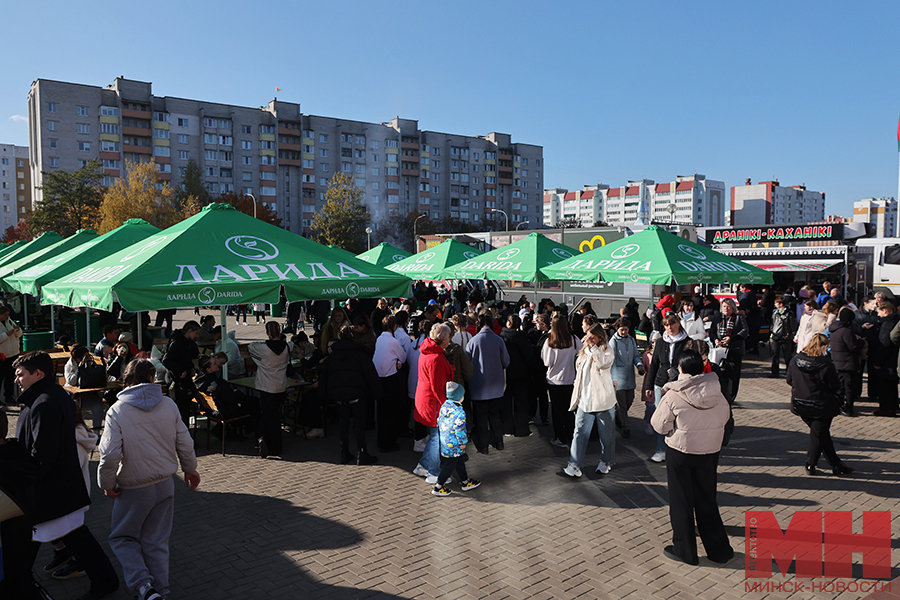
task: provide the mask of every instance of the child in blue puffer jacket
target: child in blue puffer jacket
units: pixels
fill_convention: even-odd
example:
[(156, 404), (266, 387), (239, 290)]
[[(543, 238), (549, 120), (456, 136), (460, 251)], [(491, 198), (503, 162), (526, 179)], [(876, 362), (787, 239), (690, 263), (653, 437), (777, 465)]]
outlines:
[(437, 421), (440, 440), (441, 467), (437, 482), (432, 491), (433, 496), (448, 496), (451, 492), (448, 486), (451, 474), (455, 468), (460, 480), (461, 490), (466, 491), (474, 489), (480, 485), (480, 481), (469, 477), (466, 470), (464, 453), (468, 440), (465, 412), (461, 405), (466, 390), (462, 386), (450, 380), (446, 385), (446, 399), (439, 412)]

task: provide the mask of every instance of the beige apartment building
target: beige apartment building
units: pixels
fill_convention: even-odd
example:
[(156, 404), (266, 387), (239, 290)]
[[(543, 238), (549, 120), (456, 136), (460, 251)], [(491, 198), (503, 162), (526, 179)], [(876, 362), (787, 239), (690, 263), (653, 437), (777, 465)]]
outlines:
[(363, 194), (375, 227), (389, 215), (417, 210), (435, 217), (452, 216), (475, 224), (494, 217), (493, 210), (504, 210), (511, 223), (542, 221), (543, 158), (541, 146), (513, 142), (509, 134), (493, 133), (481, 137), (419, 130), (417, 120), (395, 118), (388, 122), (374, 123), (302, 114), (299, 104), (275, 100), (256, 108), (153, 95), (150, 83), (118, 78), (107, 88), (39, 79), (32, 84), (28, 104), (31, 169), (34, 185), (40, 185), (40, 172), (58, 169), (73, 171), (95, 157), (102, 160), (105, 186), (124, 175), (125, 161), (154, 161), (162, 179), (177, 187), (182, 169), (191, 158), (201, 167), (207, 187), (213, 195), (230, 191), (248, 194), (276, 211), (289, 231), (308, 232), (315, 212), (321, 208), (329, 180), (336, 171), (351, 175)]
[(9, 144), (0, 144), (0, 229), (5, 230), (11, 226), (15, 226), (31, 209), (33, 187), (31, 183), (32, 175), (28, 148)]

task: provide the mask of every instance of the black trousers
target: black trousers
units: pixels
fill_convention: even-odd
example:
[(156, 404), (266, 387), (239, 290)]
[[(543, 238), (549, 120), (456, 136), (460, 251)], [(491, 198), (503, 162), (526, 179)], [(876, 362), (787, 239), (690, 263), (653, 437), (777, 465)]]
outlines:
[(733, 368), (729, 369), (723, 369), (723, 377), (725, 381), (725, 396), (729, 404), (733, 404), (736, 398), (738, 391), (740, 382), (741, 368), (743, 355), (735, 353), (729, 353), (727, 360), (731, 361)]
[(282, 412), (286, 396), (284, 392), (278, 393), (260, 392), (260, 408), (262, 437), (265, 441), (268, 448), (269, 455), (281, 456), (283, 451), (282, 436)]
[(358, 451), (366, 449), (366, 406), (369, 402), (365, 399), (361, 399), (351, 404), (338, 404), (339, 418), (339, 428), (340, 442), (342, 450), (349, 452), (349, 440), (352, 420), (353, 430)]
[(773, 339), (770, 341), (772, 354), (771, 371), (772, 375), (779, 376), (780, 368), (780, 360), (783, 356), (786, 370), (794, 354), (794, 344), (791, 339), (779, 340)]
[[(14, 599), (40, 597), (33, 595), (32, 571), (41, 543), (31, 541), (32, 523), (25, 517), (19, 517), (3, 522), (0, 526), (2, 537), (5, 578), (0, 584), (0, 597)], [(85, 525), (74, 530), (60, 539), (89, 577), (92, 591), (111, 591), (119, 586), (119, 578), (108, 557)]]
[(518, 437), (528, 436), (530, 429), (528, 424), (533, 412), (529, 413), (529, 399), (530, 393), (528, 381), (508, 382), (505, 391), (501, 413), (503, 420), (503, 427), (504, 433), (513, 434)]
[(807, 458), (807, 465), (816, 466), (821, 455), (824, 453), (826, 459), (833, 467), (841, 462), (836, 453), (830, 431), (830, 426), (834, 417), (812, 418), (803, 417), (803, 421), (810, 427), (810, 437)]
[(628, 419), (628, 412), (633, 404), (635, 393), (633, 388), (628, 390), (617, 390), (616, 395), (617, 407), (616, 405), (615, 419), (617, 427), (621, 428), (623, 432), (630, 432), (630, 425)]
[(483, 400), (473, 400), (473, 407), (475, 419), (475, 423), (473, 440), (478, 451), (486, 452), (491, 444), (497, 447), (502, 443), (503, 429), (500, 414), (501, 398)]
[(529, 416), (533, 418), (538, 412), (543, 423), (548, 423), (549, 405), (547, 386), (545, 378), (543, 381), (534, 383), (532, 387), (532, 394), (529, 400)]
[(856, 371), (838, 371), (838, 375), (844, 395), (844, 406), (851, 410), (853, 409), (855, 403), (858, 398), (857, 392), (858, 388), (858, 383), (857, 379), (860, 374)]
[(468, 480), (468, 476), (464, 457), (462, 455), (455, 457), (441, 457), (441, 466), (438, 478), (438, 484), (442, 485), (447, 482), (455, 468), (458, 475), (459, 481), (463, 482)]
[(555, 437), (565, 444), (569, 444), (573, 437), (575, 422), (575, 416), (573, 412), (569, 411), (574, 385), (554, 385), (550, 384), (548, 388), (551, 413)]
[(685, 561), (694, 562), (699, 559), (694, 526), (695, 522), (707, 554), (712, 560), (725, 561), (733, 555), (716, 499), (718, 453), (701, 455), (690, 455), (667, 446), (666, 455), (666, 465), (673, 543), (676, 554)]
[(878, 385), (878, 401), (880, 410), (897, 412), (898, 408), (898, 378), (896, 369), (886, 367), (873, 370), (877, 373)]
[(378, 402), (376, 408), (377, 440), (378, 447), (383, 450), (391, 449), (396, 446), (401, 424), (406, 425), (408, 418), (408, 412), (403, 412), (402, 408), (405, 404), (405, 400), (408, 396), (403, 385), (402, 374), (398, 372), (390, 376), (379, 378), (382, 384), (384, 395)]
[(12, 366), (17, 357), (7, 357), (7, 358), (0, 360), (0, 382), (2, 382), (2, 386), (6, 403), (11, 404), (13, 403), (13, 398), (15, 378), (15, 371)]

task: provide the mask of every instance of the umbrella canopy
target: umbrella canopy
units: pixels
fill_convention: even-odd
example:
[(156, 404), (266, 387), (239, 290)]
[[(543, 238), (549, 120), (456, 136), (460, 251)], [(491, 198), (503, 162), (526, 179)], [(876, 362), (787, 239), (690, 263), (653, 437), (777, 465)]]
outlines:
[(34, 265), (48, 259), (54, 258), (72, 249), (77, 248), (90, 241), (95, 239), (99, 236), (94, 229), (81, 229), (71, 236), (60, 240), (53, 244), (38, 250), (24, 257), (5, 262), (0, 268), (0, 279), (3, 283), (3, 289), (9, 289), (5, 281), (6, 277), (10, 276), (20, 271), (25, 270)]
[(550, 279), (542, 275), (541, 268), (572, 257), (576, 252), (571, 248), (553, 241), (541, 234), (535, 232), (518, 241), (444, 269), (439, 276), (443, 279), (472, 279), (479, 278), (521, 281), (542, 281)]
[(49, 258), (4, 279), (4, 283), (9, 287), (23, 293), (37, 295), (45, 284), (51, 281), (62, 278), (73, 272), (97, 262), (118, 251), (162, 231), (141, 219), (129, 219), (122, 226), (72, 249), (56, 257)]
[(383, 242), (373, 248), (356, 256), (358, 259), (380, 266), (386, 267), (403, 260), (411, 256), (409, 252), (395, 247), (385, 242)]
[(0, 251), (0, 261), (5, 256), (22, 245), (28, 243), (24, 240), (18, 240), (10, 244), (4, 246)]
[(670, 233), (659, 227), (652, 225), (635, 234), (542, 269), (543, 274), (549, 279), (562, 280), (626, 282), (667, 285), (673, 280), (679, 285), (694, 283), (773, 283), (773, 275), (768, 272)]
[(389, 270), (417, 279), (437, 279), (446, 268), (476, 258), (484, 253), (463, 243), (451, 238), (438, 245), (404, 259), (386, 267)]
[(127, 311), (138, 311), (218, 304), (241, 304), (255, 302), (278, 303), (282, 286), (288, 300), (323, 299), (343, 299), (357, 297), (403, 296), (409, 293), (409, 279), (353, 258), (344, 258), (322, 245), (242, 213), (227, 204), (216, 203), (203, 208), (201, 212), (163, 231), (43, 287), (42, 303), (92, 307), (109, 311), (116, 298)]
[(356, 258), (358, 257), (351, 252), (343, 249), (338, 246), (334, 245), (328, 245), (327, 247), (336, 253), (336, 255), (341, 257), (345, 259), (350, 258)]
[(13, 262), (37, 252), (57, 243), (63, 239), (58, 233), (50, 231), (51, 232), (44, 232), (34, 239), (25, 243), (0, 257), (0, 268)]

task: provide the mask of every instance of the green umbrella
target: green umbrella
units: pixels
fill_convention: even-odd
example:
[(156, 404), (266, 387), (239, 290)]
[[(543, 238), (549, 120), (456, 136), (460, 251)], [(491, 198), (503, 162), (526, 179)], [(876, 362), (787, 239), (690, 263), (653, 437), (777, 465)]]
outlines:
[(4, 246), (0, 251), (0, 261), (5, 256), (22, 245), (28, 243), (27, 241), (23, 240), (18, 240), (10, 244)]
[(541, 234), (535, 232), (516, 242), (446, 268), (440, 274), (441, 279), (474, 279), (479, 278), (524, 281), (543, 281), (551, 279), (542, 275), (541, 268), (569, 258), (575, 255), (575, 251), (571, 248), (553, 241)]
[(163, 231), (43, 287), (42, 303), (92, 307), (109, 311), (116, 299), (126, 310), (137, 311), (220, 304), (241, 304), (255, 302), (278, 303), (282, 286), (288, 300), (323, 299), (343, 299), (356, 297), (407, 296), (409, 291), (409, 279), (353, 258), (344, 258), (322, 245), (242, 213), (226, 204), (216, 203), (205, 207), (197, 214)]
[(36, 264), (5, 279), (6, 285), (20, 292), (37, 295), (46, 283), (58, 279), (101, 260), (118, 251), (161, 231), (160, 229), (141, 219), (129, 219), (121, 226), (60, 255)]
[(34, 239), (21, 245), (17, 248), (0, 257), (0, 267), (4, 266), (25, 257), (35, 253), (57, 243), (63, 239), (58, 233), (50, 231), (51, 232), (44, 232)]
[(438, 279), (443, 271), (448, 267), (480, 256), (483, 252), (451, 238), (438, 245), (404, 259), (386, 267), (389, 270), (407, 275), (411, 278), (420, 279)]
[(90, 241), (97, 238), (97, 232), (92, 229), (81, 229), (71, 236), (60, 240), (53, 244), (40, 249), (26, 256), (10, 261), (5, 262), (0, 268), (0, 279), (3, 283), (4, 289), (8, 289), (5, 279), (36, 264), (55, 257), (72, 249), (77, 248)]
[(329, 244), (327, 247), (332, 250), (336, 252), (337, 255), (345, 259), (350, 258), (356, 258), (358, 257), (351, 252), (343, 249), (338, 246)]
[(640, 232), (542, 269), (543, 274), (550, 280), (628, 282), (648, 284), (667, 285), (674, 281), (679, 285), (697, 283), (773, 283), (773, 277), (771, 273), (715, 251), (668, 232), (657, 226), (651, 225)]
[(376, 247), (357, 255), (358, 259), (380, 266), (386, 267), (399, 262), (411, 256), (409, 252), (395, 247), (383, 241)]

